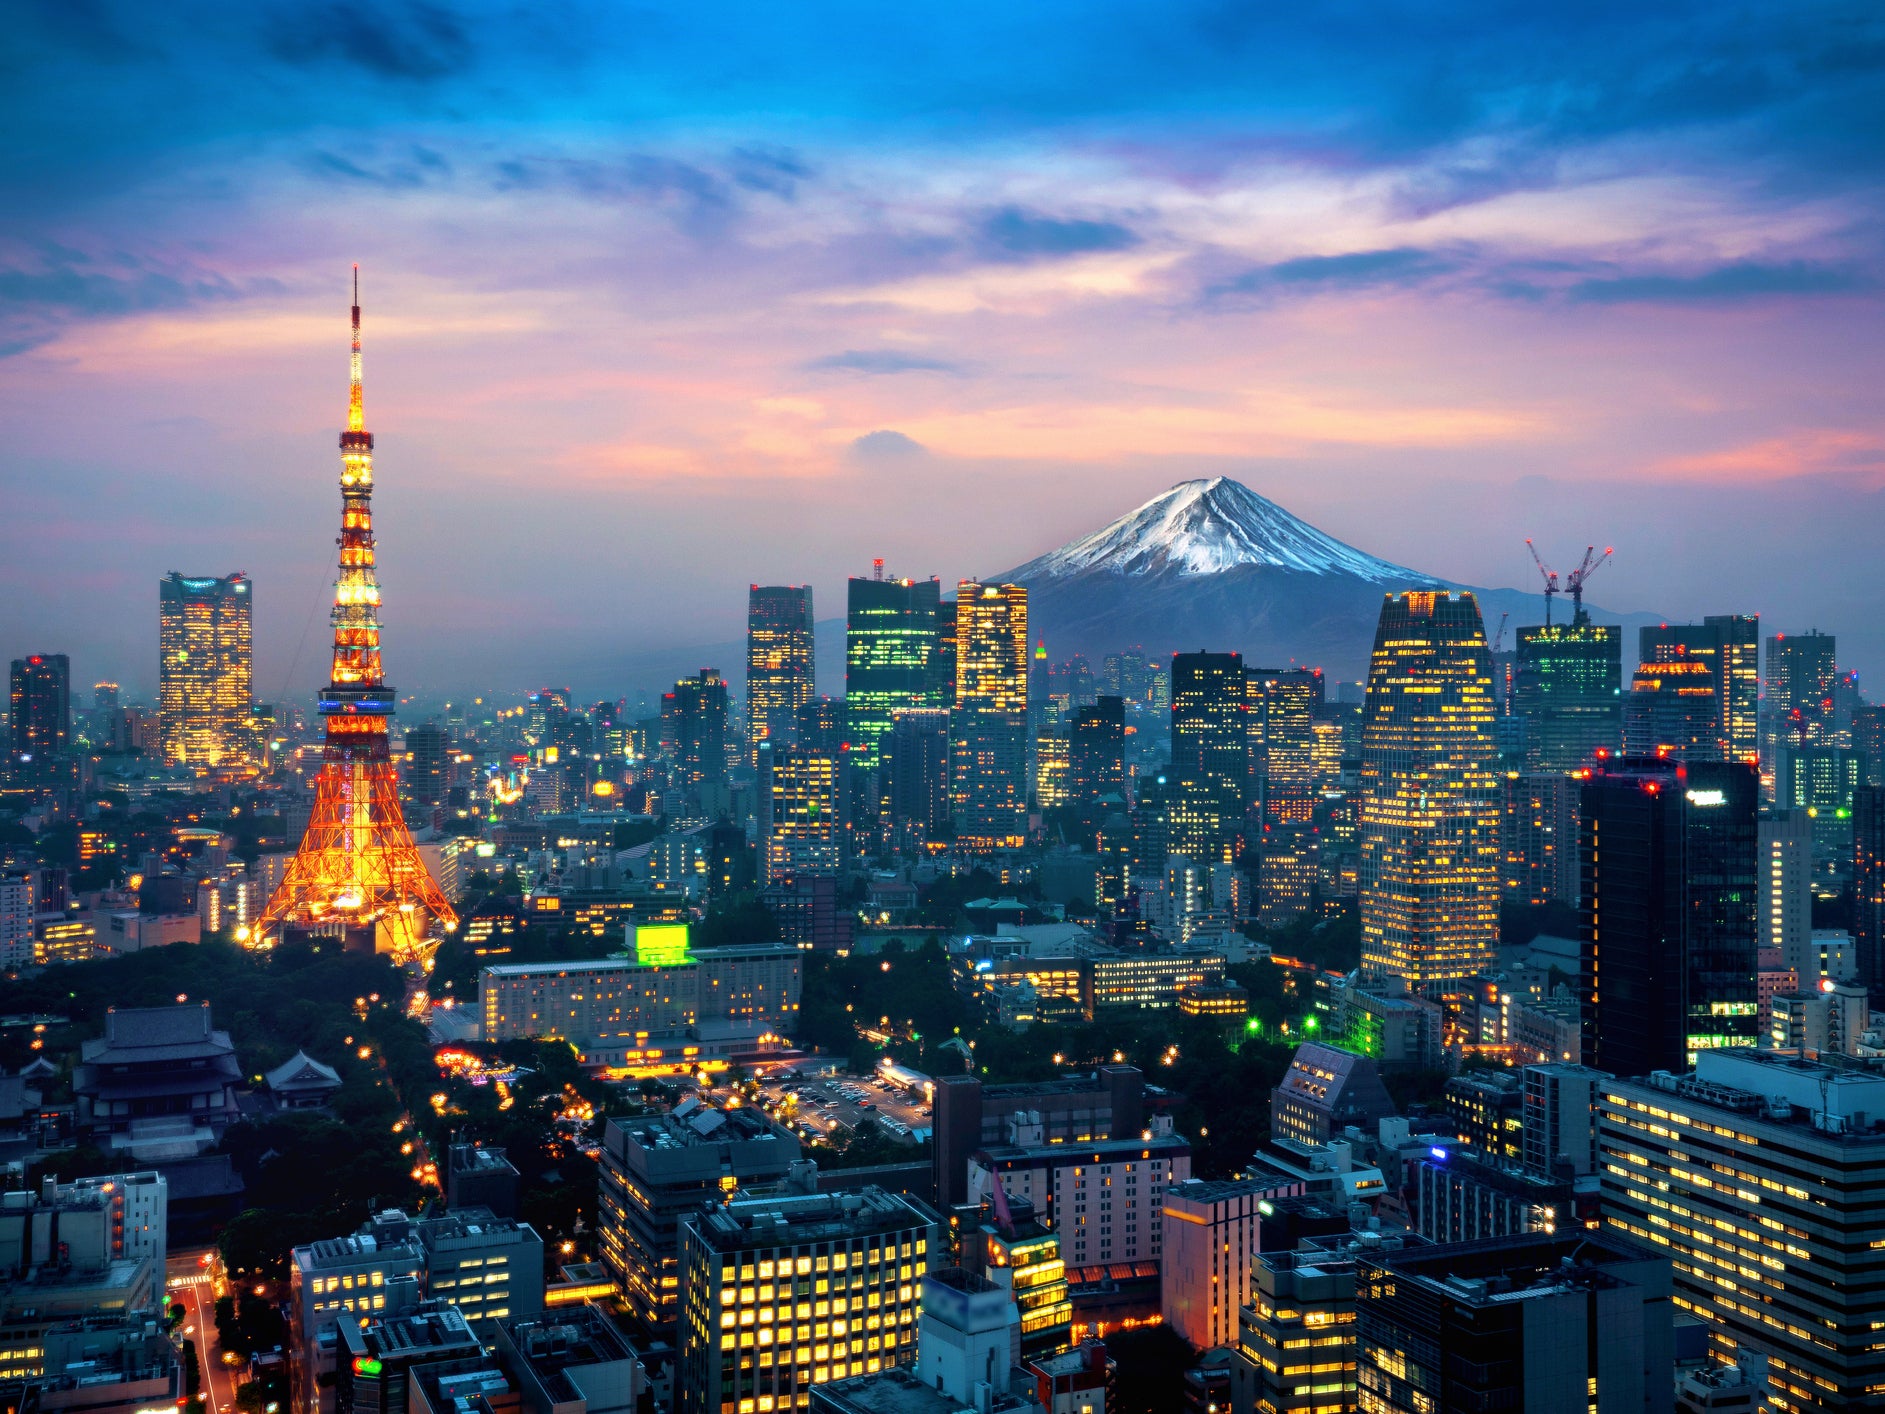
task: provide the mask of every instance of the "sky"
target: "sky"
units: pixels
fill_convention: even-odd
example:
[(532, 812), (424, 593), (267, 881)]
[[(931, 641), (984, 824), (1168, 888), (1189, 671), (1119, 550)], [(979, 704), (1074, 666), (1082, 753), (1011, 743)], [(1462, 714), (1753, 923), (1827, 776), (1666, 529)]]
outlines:
[(1145, 3), (686, 5), (24, 1), (0, 38), (0, 653), (70, 652), (75, 678), (154, 691), (158, 578), (242, 570), (255, 577), (257, 697), (306, 696), (324, 675), (352, 262), (360, 262), (389, 677), (406, 692), (511, 694), (550, 682), (617, 696), (678, 656), (737, 643), (749, 582), (812, 583), (821, 618), (839, 617), (846, 574), (992, 574), (1093, 529), (1182, 479), (1230, 474), (1358, 548), (1462, 583), (1531, 587), (1528, 535), (1555, 561), (1614, 544), (1593, 602), (1676, 617), (1759, 611), (1768, 630), (1838, 632), (1845, 664), (1885, 674), (1885, 406), (1885, 13), (1874, 4)]

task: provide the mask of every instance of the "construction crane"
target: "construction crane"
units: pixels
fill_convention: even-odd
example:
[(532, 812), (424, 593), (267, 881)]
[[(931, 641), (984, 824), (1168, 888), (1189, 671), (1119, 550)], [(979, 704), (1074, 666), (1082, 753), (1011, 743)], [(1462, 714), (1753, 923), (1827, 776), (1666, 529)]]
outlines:
[(1502, 651), (1504, 633), (1509, 617), (1509, 612), (1502, 612), (1501, 621), (1497, 631), (1493, 637), (1490, 646), (1490, 653), (1497, 654)]
[(1571, 595), (1574, 608), (1573, 626), (1589, 622), (1581, 603), (1585, 583), (1612, 555), (1614, 547), (1606, 547), (1599, 556), (1594, 545), (1587, 546), (1585, 554), (1578, 567), (1564, 576), (1562, 587), (1559, 573), (1547, 567), (1540, 557), (1532, 540), (1528, 538), (1526, 543), (1545, 583), (1546, 617), (1547, 627), (1551, 624), (1551, 599), (1560, 593), (1567, 592)]
[(1613, 548), (1607, 546), (1601, 555), (1597, 555), (1594, 546), (1588, 546), (1580, 566), (1567, 576), (1567, 586), (1574, 604), (1574, 624), (1581, 625), (1588, 621), (1582, 602), (1583, 589), (1589, 577), (1611, 558)]
[(1551, 626), (1551, 601), (1560, 591), (1558, 574), (1547, 567), (1538, 553), (1532, 538), (1527, 538), (1525, 542), (1544, 580), (1544, 591), (1547, 627)]

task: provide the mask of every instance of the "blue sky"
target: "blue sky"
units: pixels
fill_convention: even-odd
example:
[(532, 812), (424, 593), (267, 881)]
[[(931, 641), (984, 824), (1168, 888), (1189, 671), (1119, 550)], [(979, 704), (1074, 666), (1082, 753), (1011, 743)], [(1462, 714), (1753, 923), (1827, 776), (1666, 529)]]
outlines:
[(1855, 665), (1885, 664), (1871, 575), (1881, 544), (1881, 181), (1885, 170), (1885, 19), (1874, 5), (1184, 5), (721, 6), (17, 5), (0, 47), (0, 425), (0, 498), (39, 530), (0, 563), (0, 649), (72, 651), (77, 671), (146, 685), (154, 675), (154, 581), (170, 568), (257, 576), (259, 691), (313, 680), (303, 629), (325, 593), (349, 262), (365, 270), (369, 423), (379, 435), (390, 664), (403, 686), (622, 690), (655, 649), (732, 640), (749, 580), (814, 581), (835, 613), (843, 578), (882, 553), (901, 571), (959, 576), (1013, 565), (1192, 475), (1231, 474), (1366, 550), (1470, 583), (1526, 583), (1523, 542), (1617, 545), (1606, 601), (1676, 615), (1759, 609), (1775, 628), (1839, 631)]

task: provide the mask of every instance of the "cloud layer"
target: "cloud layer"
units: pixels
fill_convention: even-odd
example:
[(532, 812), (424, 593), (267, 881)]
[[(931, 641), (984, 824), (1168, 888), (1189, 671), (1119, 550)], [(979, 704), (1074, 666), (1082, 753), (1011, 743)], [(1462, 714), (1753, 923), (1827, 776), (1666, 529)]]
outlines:
[(737, 638), (743, 584), (816, 581), (829, 612), (872, 557), (947, 578), (1021, 561), (1189, 475), (1232, 473), (1358, 546), (1462, 581), (1522, 582), (1524, 536), (1618, 545), (1608, 599), (1676, 614), (1762, 609), (1778, 627), (1839, 630), (1855, 663), (1885, 662), (1856, 580), (1885, 547), (1875, 506), (1885, 470), (1880, 384), (1885, 18), (1860, 4), (1709, 6), (1321, 5), (1279, 14), (1222, 3), (713, 10), (332, 3), (29, 6), (1, 43), (0, 117), (13, 149), (0, 170), (0, 499), (40, 529), (0, 563), (7, 652), (71, 650), (79, 669), (146, 686), (154, 675), (153, 579), (172, 568), (256, 573), (264, 690), (300, 693), (315, 667), (295, 646), (324, 589), (349, 263), (364, 267), (370, 423), (380, 435), (390, 661), (428, 692), (569, 678), (584, 692), (620, 692), (649, 651)]

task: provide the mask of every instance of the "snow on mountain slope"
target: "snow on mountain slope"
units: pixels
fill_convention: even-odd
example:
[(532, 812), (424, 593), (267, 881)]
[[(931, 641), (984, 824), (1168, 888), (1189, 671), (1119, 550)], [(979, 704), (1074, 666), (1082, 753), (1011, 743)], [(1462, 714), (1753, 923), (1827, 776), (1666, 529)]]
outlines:
[(1172, 572), (1182, 575), (1210, 575), (1246, 566), (1263, 566), (1316, 575), (1342, 576), (1397, 586), (1433, 580), (1350, 547), (1319, 530), (1235, 480), (1221, 477), (1181, 483), (1096, 532), (1006, 573), (1002, 580), (1025, 582), (1059, 579), (1099, 571), (1127, 577)]

